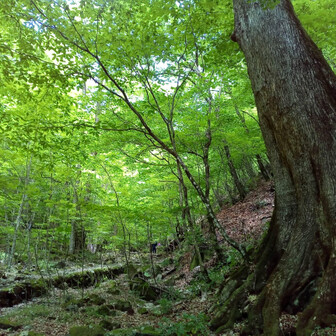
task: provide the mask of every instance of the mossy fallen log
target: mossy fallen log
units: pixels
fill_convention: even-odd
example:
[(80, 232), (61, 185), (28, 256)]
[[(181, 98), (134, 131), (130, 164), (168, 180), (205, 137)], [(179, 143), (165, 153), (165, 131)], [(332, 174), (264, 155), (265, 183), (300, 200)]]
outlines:
[(111, 279), (118, 275), (124, 273), (124, 265), (115, 265), (107, 268), (100, 268), (74, 272), (69, 274), (59, 275), (51, 280), (52, 285), (58, 288), (62, 288), (65, 286), (75, 288), (88, 287), (94, 285), (99, 282), (104, 278)]
[(0, 307), (10, 307), (33, 298), (41, 296), (46, 293), (53, 286), (57, 288), (63, 288), (67, 287), (76, 288), (88, 287), (96, 284), (105, 279), (111, 279), (118, 275), (124, 273), (124, 265), (118, 265), (120, 264), (104, 268), (88, 269), (71, 273), (36, 279), (27, 279), (8, 287), (0, 288)]
[(48, 287), (44, 281), (35, 279), (31, 281), (26, 280), (23, 282), (18, 283), (11, 287), (4, 288), (0, 289), (0, 307), (9, 307), (20, 303), (23, 301), (32, 299), (33, 297), (37, 297), (47, 293)]

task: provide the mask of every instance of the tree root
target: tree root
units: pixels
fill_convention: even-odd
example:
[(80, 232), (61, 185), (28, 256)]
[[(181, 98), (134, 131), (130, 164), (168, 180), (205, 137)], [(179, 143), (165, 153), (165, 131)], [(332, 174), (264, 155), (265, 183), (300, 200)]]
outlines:
[(330, 258), (327, 268), (321, 281), (318, 287), (318, 291), (315, 295), (312, 301), (304, 311), (299, 316), (299, 320), (297, 326), (297, 336), (306, 336), (310, 335), (316, 327), (320, 327), (324, 328), (336, 324), (336, 284), (334, 278), (336, 270), (336, 255)]

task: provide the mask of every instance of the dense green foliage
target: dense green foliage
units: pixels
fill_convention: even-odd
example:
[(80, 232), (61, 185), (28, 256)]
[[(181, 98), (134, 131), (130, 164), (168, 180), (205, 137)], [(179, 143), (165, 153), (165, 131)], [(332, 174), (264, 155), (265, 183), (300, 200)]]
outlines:
[[(143, 1), (107, 0), (73, 1), (12, 1), (1, 4), (0, 48), (1, 114), (0, 161), (0, 252), (30, 260), (37, 254), (48, 255), (60, 250), (67, 253), (71, 236), (91, 244), (104, 244), (113, 249), (123, 249), (127, 240), (135, 248), (147, 248), (148, 241), (163, 241), (175, 232), (175, 227), (184, 222), (177, 162), (184, 162), (184, 181), (188, 190), (193, 221), (205, 213), (205, 206), (188, 175), (197, 183), (216, 208), (238, 199), (239, 195), (229, 164), (231, 160), (245, 189), (251, 188), (260, 172), (257, 157), (267, 166), (267, 158), (259, 128), (255, 106), (242, 53), (230, 38), (233, 28), (232, 8), (230, 2), (209, 0), (185, 1)], [(314, 1), (296, 0), (294, 4), (304, 25), (335, 69), (336, 6), (332, 0)], [(224, 152), (224, 145), (230, 149), (230, 157)]]

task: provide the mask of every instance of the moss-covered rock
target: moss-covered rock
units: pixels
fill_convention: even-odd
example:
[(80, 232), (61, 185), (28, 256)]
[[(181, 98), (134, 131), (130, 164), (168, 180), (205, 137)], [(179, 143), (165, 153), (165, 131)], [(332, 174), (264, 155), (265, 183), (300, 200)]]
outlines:
[(120, 293), (120, 289), (118, 288), (118, 284), (115, 280), (111, 280), (107, 285), (106, 291), (110, 294), (115, 295), (119, 295)]
[(152, 327), (150, 326), (145, 326), (145, 327), (137, 329), (116, 329), (109, 332), (108, 333), (107, 335), (112, 336), (163, 336), (165, 335), (161, 334)]
[(109, 305), (102, 305), (98, 307), (96, 311), (97, 313), (98, 314), (104, 316), (114, 316), (116, 315), (116, 311), (115, 310), (111, 310)]
[[(40, 278), (31, 282), (30, 285), (32, 293), (32, 297), (40, 296), (48, 292), (48, 285), (44, 279)], [(26, 288), (29, 283), (26, 282)]]
[(22, 301), (31, 299), (33, 297), (37, 297), (42, 295), (46, 293), (48, 289), (44, 281), (40, 280), (34, 280), (30, 282), (26, 281), (17, 283), (13, 286), (8, 288), (2, 288), (0, 291), (0, 307), (9, 307), (21, 303)]
[(29, 331), (27, 335), (28, 336), (46, 336), (44, 334), (38, 333), (33, 331)]
[[(201, 247), (200, 250), (201, 256), (203, 261), (207, 261), (210, 260), (213, 255), (213, 250), (207, 247)], [(190, 270), (192, 270), (196, 267), (200, 265), (200, 261), (197, 254), (195, 252), (192, 258), (190, 266)]]
[(109, 332), (108, 333), (109, 336), (128, 336), (132, 335), (133, 336), (134, 334), (133, 329), (124, 329), (118, 328), (120, 329), (116, 329)]
[(69, 305), (65, 306), (65, 310), (71, 312), (78, 312), (79, 308), (76, 304), (67, 304)]
[(89, 302), (89, 297), (77, 299), (70, 295), (66, 295), (64, 298), (64, 301), (61, 306), (66, 310), (75, 312), (79, 310), (79, 308), (83, 307), (84, 306)]
[(109, 289), (114, 289), (118, 287), (117, 284), (118, 283), (114, 280), (111, 280), (106, 283), (106, 288)]
[(121, 328), (121, 324), (117, 322), (113, 322), (106, 320), (102, 320), (99, 325), (106, 330), (110, 331), (115, 329), (119, 329)]
[(21, 328), (22, 326), (5, 318), (0, 318), (0, 329), (6, 329), (17, 330)]
[(98, 325), (95, 325), (91, 326), (75, 326), (71, 328), (70, 327), (69, 334), (71, 336), (104, 336), (105, 332), (104, 328)]
[(101, 305), (105, 303), (106, 301), (105, 299), (96, 294), (93, 293), (88, 296), (87, 295), (88, 303), (89, 303), (93, 305)]
[(133, 310), (132, 306), (130, 302), (125, 300), (117, 300), (113, 305), (116, 310), (125, 311), (129, 312), (129, 311)]
[(147, 301), (154, 301), (160, 298), (160, 290), (155, 287), (151, 285), (146, 281), (140, 278), (135, 278), (137, 279), (134, 279), (131, 285), (131, 289), (136, 292), (139, 296)]
[(110, 294), (113, 295), (119, 295), (121, 293), (119, 287), (118, 289), (118, 285), (116, 281), (113, 280), (108, 283), (106, 291)]
[(135, 336), (158, 336), (163, 335), (152, 326), (147, 325), (140, 328), (135, 332)]
[(127, 268), (127, 272), (129, 279), (133, 279), (139, 272), (138, 268), (133, 264), (131, 263), (129, 263)]
[(137, 309), (137, 312), (142, 315), (144, 314), (148, 314), (148, 309), (144, 307), (141, 307)]

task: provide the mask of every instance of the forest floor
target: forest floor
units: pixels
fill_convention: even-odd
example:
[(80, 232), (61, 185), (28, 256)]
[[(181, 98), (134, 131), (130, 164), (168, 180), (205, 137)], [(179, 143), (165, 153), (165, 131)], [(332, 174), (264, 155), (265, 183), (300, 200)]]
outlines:
[[(104, 335), (135, 335), (132, 330), (137, 329), (140, 336), (144, 326), (150, 326), (153, 333), (147, 335), (202, 335), (209, 336), (214, 335), (207, 327), (207, 322), (213, 317), (211, 308), (216, 300), (216, 284), (220, 284), (229, 268), (235, 267), (231, 255), (226, 270), (223, 266), (216, 268), (216, 258), (208, 259), (207, 264), (213, 281), (210, 287), (201, 283), (199, 277), (199, 267), (190, 271), (190, 265), (193, 255), (193, 251), (181, 250), (168, 255), (159, 251), (154, 257), (154, 265), (165, 265), (161, 270), (162, 274), (168, 274), (164, 279), (165, 283), (172, 283), (171, 288), (167, 295), (156, 301), (151, 302), (141, 299), (131, 291), (129, 283), (125, 274), (121, 274), (113, 280), (107, 280), (87, 288), (51, 288), (47, 295), (24, 302), (13, 307), (0, 308), (0, 316), (20, 325), (16, 330), (10, 329), (6, 330), (0, 329), (0, 336), (28, 336), (32, 335), (59, 336), (69, 335), (69, 329), (73, 326), (103, 325), (101, 322), (113, 324), (112, 330)], [(253, 245), (257, 242), (266, 230), (272, 214), (274, 203), (274, 191), (271, 183), (263, 182), (243, 200), (231, 206), (224, 206), (218, 214), (218, 218), (231, 237), (238, 241)], [(110, 310), (112, 302), (129, 302), (131, 308), (121, 311)], [(282, 324), (291, 326), (295, 325), (296, 316), (283, 316)], [(239, 336), (241, 324), (237, 323), (234, 329), (220, 335), (231, 336)], [(118, 330), (128, 330), (129, 334), (118, 334)], [(88, 300), (93, 301), (94, 297), (100, 301), (87, 304)], [(175, 265), (167, 262), (171, 258), (175, 259)], [(86, 304), (82, 305), (77, 303), (86, 298)], [(139, 256), (133, 255), (134, 262), (139, 261)], [(148, 254), (141, 257), (149, 258)], [(102, 305), (107, 307), (104, 312)], [(9, 274), (8, 279), (13, 279)]]
[[(0, 330), (0, 336), (26, 336), (30, 330), (48, 336), (61, 336), (68, 335), (70, 326), (79, 325), (98, 325), (102, 320), (111, 319), (109, 316), (103, 316), (97, 312), (98, 308), (93, 306), (81, 307), (72, 304), (74, 300), (94, 295), (104, 298), (106, 303), (118, 300), (129, 301), (134, 308), (127, 312), (118, 312), (112, 319), (116, 326), (122, 329), (138, 328), (149, 325), (158, 330), (166, 330), (166, 335), (176, 333), (183, 336), (183, 329), (187, 336), (189, 328), (196, 330), (199, 335), (211, 335), (210, 331), (205, 327), (207, 319), (211, 316), (210, 309), (215, 299), (215, 288), (201, 288), (198, 284), (197, 278), (198, 268), (190, 271), (190, 263), (193, 255), (192, 251), (183, 251), (178, 260), (178, 265), (175, 271), (164, 280), (174, 279), (174, 293), (179, 293), (179, 298), (175, 299), (173, 303), (168, 299), (162, 299), (155, 303), (142, 301), (130, 291), (125, 274), (119, 276), (114, 280), (121, 293), (109, 294), (108, 289), (111, 283), (109, 280), (87, 288), (77, 289), (71, 288), (51, 289), (47, 295), (24, 302), (13, 307), (0, 308), (0, 315), (22, 326), (17, 330)], [(218, 214), (219, 220), (233, 238), (241, 242), (255, 242), (262, 234), (265, 228), (265, 223), (270, 220), (273, 209), (273, 201), (274, 195), (271, 183), (261, 183), (257, 189), (249, 193), (244, 201), (239, 202), (231, 206), (225, 206)], [(161, 263), (176, 253), (169, 255), (158, 252), (154, 259), (155, 264)], [(239, 335), (239, 324), (236, 329), (224, 335)], [(208, 267), (215, 266), (216, 260), (211, 258), (207, 263)], [(148, 308), (146, 314), (140, 313), (139, 306)], [(13, 279), (13, 275), (8, 274), (8, 280)]]

